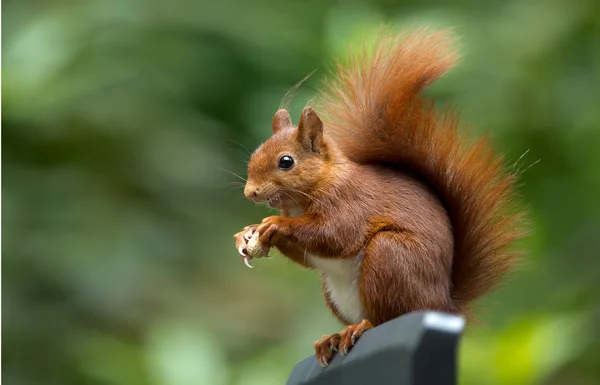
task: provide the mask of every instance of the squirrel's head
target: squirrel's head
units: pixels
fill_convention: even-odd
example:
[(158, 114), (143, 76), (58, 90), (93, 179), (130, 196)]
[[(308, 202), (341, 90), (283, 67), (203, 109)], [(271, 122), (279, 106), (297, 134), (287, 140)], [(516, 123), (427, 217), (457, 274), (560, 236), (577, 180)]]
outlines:
[(311, 190), (316, 187), (331, 161), (331, 154), (323, 134), (323, 123), (314, 110), (308, 107), (302, 111), (298, 127), (293, 127), (288, 111), (281, 109), (275, 113), (272, 123), (273, 135), (255, 151), (250, 160), (248, 168), (248, 176), (244, 192), (247, 198), (260, 203), (266, 203), (270, 206), (278, 209), (301, 206), (301, 202), (306, 202), (312, 194)]

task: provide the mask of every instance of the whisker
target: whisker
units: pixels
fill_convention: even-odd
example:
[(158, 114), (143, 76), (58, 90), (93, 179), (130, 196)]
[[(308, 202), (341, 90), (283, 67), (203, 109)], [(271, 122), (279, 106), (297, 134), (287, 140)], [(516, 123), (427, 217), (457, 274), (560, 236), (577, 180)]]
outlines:
[(284, 96), (281, 103), (279, 108), (289, 110), (292, 101), (294, 97), (296, 92), (302, 84), (314, 74), (317, 70), (318, 69), (315, 69), (306, 76), (292, 87)]
[(323, 202), (322, 202), (316, 198), (306, 193), (299, 190), (294, 189), (292, 188), (288, 188), (294, 192), (299, 193), (306, 196), (307, 197), (324, 206), (325, 206)]
[(251, 154), (246, 154), (246, 153), (237, 149), (229, 148), (228, 150), (244, 156), (245, 157), (249, 157), (250, 155)]
[(293, 196), (288, 193), (284, 191), (281, 192), (283, 193), (291, 199), (295, 201), (297, 205), (298, 204), (300, 207), (300, 204)]
[(520, 172), (520, 175), (523, 175), (523, 173), (541, 161), (541, 159), (539, 159), (533, 163)]
[(230, 139), (228, 141), (240, 146), (242, 149), (246, 151), (246, 153), (243, 153), (244, 155), (249, 156), (251, 155), (251, 151), (247, 148), (241, 143)]
[[(512, 168), (516, 167), (519, 162), (530, 150), (531, 149), (527, 149), (515, 162), (512, 167)], [(518, 170), (517, 171), (518, 173)]]
[(239, 178), (240, 179), (244, 182), (248, 181), (247, 180), (239, 175), (229, 170), (221, 168), (217, 166), (217, 168), (221, 170), (229, 173)]
[(235, 181), (233, 182), (228, 182), (223, 185), (220, 186), (220, 188), (232, 187), (239, 187), (244, 188), (245, 186), (245, 184), (241, 182)]

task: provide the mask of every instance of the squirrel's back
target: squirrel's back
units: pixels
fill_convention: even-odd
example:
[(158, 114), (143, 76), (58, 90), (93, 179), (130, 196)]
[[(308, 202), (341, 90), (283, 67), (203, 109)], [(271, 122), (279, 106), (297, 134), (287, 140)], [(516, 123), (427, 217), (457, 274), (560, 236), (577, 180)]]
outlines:
[(454, 237), (454, 254), (452, 270), (452, 298), (460, 312), (467, 312), (469, 302), (495, 287), (520, 255), (511, 248), (512, 243), (523, 235), (519, 227), (520, 213), (515, 204), (514, 177), (503, 164), (502, 158), (496, 154), (485, 137), (472, 141), (460, 130), (457, 115), (447, 110), (440, 112), (434, 110), (432, 103), (423, 97), (423, 89), (437, 79), (454, 65), (458, 57), (448, 32), (431, 32), (425, 28), (397, 36), (380, 38), (374, 49), (354, 56), (347, 64), (338, 65), (338, 74), (325, 88), (319, 100), (319, 107), (327, 122), (328, 135), (349, 159), (360, 164), (384, 164), (408, 170), (431, 187), (446, 209), (451, 221)]

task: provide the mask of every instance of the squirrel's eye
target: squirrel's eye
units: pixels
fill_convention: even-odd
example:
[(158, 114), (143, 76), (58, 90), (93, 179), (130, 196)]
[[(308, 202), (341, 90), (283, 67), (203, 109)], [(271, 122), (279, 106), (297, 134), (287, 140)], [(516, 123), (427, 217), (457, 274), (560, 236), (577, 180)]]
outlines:
[(288, 170), (292, 168), (294, 164), (294, 161), (292, 157), (287, 155), (283, 155), (279, 160), (279, 164), (278, 165), (279, 169), (286, 170)]

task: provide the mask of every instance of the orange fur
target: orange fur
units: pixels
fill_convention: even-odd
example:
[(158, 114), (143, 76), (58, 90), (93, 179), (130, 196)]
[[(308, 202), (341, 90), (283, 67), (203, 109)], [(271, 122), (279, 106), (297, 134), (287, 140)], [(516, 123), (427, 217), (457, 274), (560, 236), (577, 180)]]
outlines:
[(338, 66), (338, 75), (327, 86), (321, 97), (320, 110), (328, 120), (327, 133), (348, 158), (360, 164), (391, 164), (407, 168), (431, 185), (449, 212), (453, 228), (455, 242), (452, 275), (452, 297), (459, 309), (466, 312), (468, 303), (495, 287), (520, 255), (509, 248), (510, 244), (524, 234), (518, 227), (520, 214), (515, 205), (514, 178), (502, 164), (502, 158), (496, 155), (485, 137), (471, 143), (460, 130), (457, 115), (449, 111), (437, 112), (422, 94), (424, 87), (430, 84), (453, 66), (458, 56), (453, 47), (449, 32), (431, 32), (423, 28), (398, 37), (382, 37), (371, 53), (365, 52), (352, 58), (348, 66)]
[[(495, 287), (519, 256), (509, 246), (523, 235), (518, 226), (521, 215), (515, 204), (514, 179), (485, 137), (472, 142), (460, 129), (457, 115), (447, 110), (438, 113), (423, 95), (423, 89), (452, 67), (457, 58), (448, 34), (420, 29), (401, 36), (381, 37), (373, 50), (352, 57), (347, 65), (339, 65), (337, 74), (320, 95), (318, 107), (323, 121), (311, 107), (303, 111), (298, 127), (294, 127), (286, 110), (277, 111), (273, 120), (273, 135), (251, 156), (245, 193), (248, 198), (278, 208), (282, 215), (265, 218), (260, 225), (252, 225), (236, 235), (236, 247), (245, 252), (245, 233), (258, 231), (262, 247), (276, 247), (292, 260), (306, 267), (319, 269), (322, 274), (325, 299), (335, 316), (354, 330), (359, 324), (376, 326), (410, 311), (430, 309), (467, 314), (472, 301)], [(319, 342), (318, 351), (327, 351), (325, 344), (339, 343), (341, 334), (336, 334)], [(294, 158), (294, 166), (283, 170), (279, 162), (286, 156)]]

